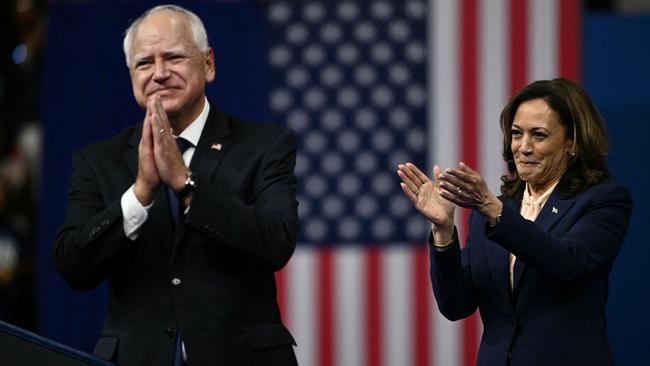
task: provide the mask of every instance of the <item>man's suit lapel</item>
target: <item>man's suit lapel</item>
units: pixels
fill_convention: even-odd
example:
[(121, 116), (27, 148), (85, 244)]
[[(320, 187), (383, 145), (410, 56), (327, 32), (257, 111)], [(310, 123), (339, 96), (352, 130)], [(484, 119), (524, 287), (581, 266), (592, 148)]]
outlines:
[[(545, 232), (549, 233), (555, 225), (569, 210), (576, 200), (569, 198), (563, 199), (559, 191), (559, 186), (556, 187), (543, 207), (535, 221)], [(516, 296), (520, 287), (520, 283), (526, 268), (525, 264), (519, 260), (515, 261), (514, 276), (514, 291), (513, 289), (514, 296)]]
[(211, 179), (213, 176), (222, 158), (225, 154), (230, 143), (226, 138), (231, 134), (228, 117), (219, 111), (214, 107), (212, 107), (200, 138), (190, 165), (190, 170), (198, 177), (202, 179)]
[[(212, 105), (209, 114), (190, 163), (190, 169), (197, 178), (199, 188), (202, 183), (212, 181), (218, 167), (229, 146), (229, 142), (227, 139), (231, 132), (228, 117), (219, 111)], [(170, 261), (170, 265), (173, 263), (186, 231), (182, 225), (179, 225), (174, 237), (174, 244)]]
[(134, 182), (137, 176), (138, 170), (138, 149), (139, 143), (142, 133), (143, 124), (141, 122), (134, 130), (129, 141), (128, 146), (124, 153), (125, 158), (132, 175)]

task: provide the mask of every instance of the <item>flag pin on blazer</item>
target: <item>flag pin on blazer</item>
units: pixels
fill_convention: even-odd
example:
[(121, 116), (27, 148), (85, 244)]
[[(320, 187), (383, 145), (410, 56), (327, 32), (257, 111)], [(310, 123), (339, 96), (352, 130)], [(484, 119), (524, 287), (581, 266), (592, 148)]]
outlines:
[(557, 214), (558, 212), (557, 208), (556, 207), (552, 207), (552, 214)]
[(210, 148), (213, 150), (221, 151), (222, 148), (222, 144), (218, 143), (213, 143)]

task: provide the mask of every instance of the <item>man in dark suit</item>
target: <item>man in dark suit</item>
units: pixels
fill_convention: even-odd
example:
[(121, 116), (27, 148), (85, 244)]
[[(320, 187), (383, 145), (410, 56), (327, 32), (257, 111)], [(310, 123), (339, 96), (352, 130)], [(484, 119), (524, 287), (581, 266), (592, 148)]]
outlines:
[(125, 36), (124, 47), (135, 99), (146, 112), (143, 123), (129, 129), (111, 140), (92, 144), (81, 149), (74, 156), (66, 219), (56, 236), (52, 256), (56, 268), (70, 286), (79, 291), (92, 289), (107, 278), (109, 291), (108, 306), (104, 329), (94, 351), (95, 355), (122, 365), (291, 365), (296, 364), (292, 346), (296, 343), (281, 322), (276, 296), (274, 273), (286, 264), (294, 250), (298, 224), (293, 170), (295, 163), (295, 137), (288, 131), (279, 127), (255, 124), (227, 116), (216, 109), (205, 97), (205, 84), (215, 79), (214, 53), (208, 45), (205, 29), (198, 16), (178, 6), (161, 6), (149, 10), (132, 24)]

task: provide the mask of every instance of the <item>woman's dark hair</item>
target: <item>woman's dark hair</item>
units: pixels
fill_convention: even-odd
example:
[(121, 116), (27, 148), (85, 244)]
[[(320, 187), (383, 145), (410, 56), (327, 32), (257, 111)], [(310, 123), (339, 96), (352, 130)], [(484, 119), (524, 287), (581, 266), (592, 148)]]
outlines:
[(565, 195), (571, 195), (608, 178), (609, 174), (606, 164), (606, 158), (608, 151), (608, 143), (606, 133), (602, 119), (599, 113), (584, 90), (574, 82), (563, 78), (535, 81), (517, 92), (503, 110), (500, 117), (500, 123), (503, 134), (503, 145), (502, 156), (507, 165), (509, 174), (501, 177), (502, 182), (501, 191), (505, 197), (511, 198), (522, 192), (525, 185), (518, 175), (511, 147), (512, 135), (511, 129), (517, 109), (524, 102), (536, 99), (543, 99), (558, 116), (560, 123), (564, 126), (568, 138), (573, 141), (571, 156), (568, 162), (567, 168), (558, 185), (561, 193)]

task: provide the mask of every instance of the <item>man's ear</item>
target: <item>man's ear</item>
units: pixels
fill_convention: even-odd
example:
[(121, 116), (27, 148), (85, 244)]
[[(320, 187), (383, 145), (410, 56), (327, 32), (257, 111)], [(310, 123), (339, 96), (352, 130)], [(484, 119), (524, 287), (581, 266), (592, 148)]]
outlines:
[(205, 65), (205, 78), (208, 83), (213, 81), (215, 77), (215, 64), (214, 53), (212, 48), (208, 48), (210, 49), (205, 53), (204, 67)]

